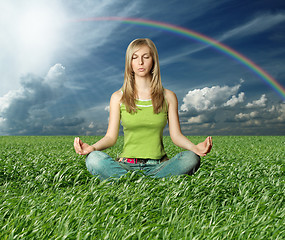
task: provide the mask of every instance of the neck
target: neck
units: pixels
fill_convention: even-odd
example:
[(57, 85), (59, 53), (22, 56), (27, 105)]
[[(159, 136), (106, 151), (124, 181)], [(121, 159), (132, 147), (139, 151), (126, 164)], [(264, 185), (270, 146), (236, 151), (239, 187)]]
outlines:
[(135, 85), (136, 89), (138, 92), (143, 91), (149, 91), (151, 87), (151, 76), (141, 77), (136, 76), (135, 79)]

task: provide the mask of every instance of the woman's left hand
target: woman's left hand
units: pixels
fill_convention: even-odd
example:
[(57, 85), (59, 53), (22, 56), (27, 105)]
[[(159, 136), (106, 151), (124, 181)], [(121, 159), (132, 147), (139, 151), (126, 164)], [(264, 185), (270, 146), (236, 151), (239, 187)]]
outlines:
[(210, 136), (208, 137), (207, 137), (205, 141), (198, 144), (194, 146), (192, 151), (196, 153), (197, 155), (202, 156), (206, 156), (206, 154), (210, 152), (213, 145), (212, 141), (212, 137)]

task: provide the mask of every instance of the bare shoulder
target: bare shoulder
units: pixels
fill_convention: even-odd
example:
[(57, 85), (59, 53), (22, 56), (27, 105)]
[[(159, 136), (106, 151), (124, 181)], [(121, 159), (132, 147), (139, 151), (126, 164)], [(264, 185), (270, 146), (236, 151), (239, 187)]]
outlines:
[(172, 91), (168, 89), (164, 89), (165, 97), (169, 105), (170, 104), (175, 104), (177, 103), (177, 99), (176, 94)]
[(122, 95), (122, 93), (120, 89), (116, 91), (112, 94), (111, 99), (111, 101), (118, 103), (120, 103)]

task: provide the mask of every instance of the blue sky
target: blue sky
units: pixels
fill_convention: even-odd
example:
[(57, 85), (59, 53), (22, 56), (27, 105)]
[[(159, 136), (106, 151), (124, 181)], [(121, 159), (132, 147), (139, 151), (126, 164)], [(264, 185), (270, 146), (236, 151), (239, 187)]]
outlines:
[[(168, 23), (196, 31), (223, 43), (247, 57), (267, 72), (284, 87), (285, 83), (285, 2), (280, 0), (265, 1), (260, 0), (246, 1), (231, 0), (223, 1), (206, 0), (196, 1), (192, 0), (152, 1), (148, 0), (126, 1), (88, 1), (30, 0), (0, 1), (1, 14), (0, 19), (0, 74), (1, 78), (0, 99), (0, 135), (104, 135), (107, 129), (109, 100), (112, 93), (122, 86), (123, 80), (125, 51), (128, 45), (133, 39), (145, 37), (152, 39), (158, 48), (160, 61), (163, 85), (177, 94), (182, 132), (186, 135), (285, 135), (285, 104), (282, 98), (258, 76), (239, 62), (208, 46), (170, 32), (152, 28), (112, 21), (97, 21), (83, 22), (78, 19), (115, 16), (131, 18), (138, 18)], [(166, 127), (165, 134), (169, 133)]]

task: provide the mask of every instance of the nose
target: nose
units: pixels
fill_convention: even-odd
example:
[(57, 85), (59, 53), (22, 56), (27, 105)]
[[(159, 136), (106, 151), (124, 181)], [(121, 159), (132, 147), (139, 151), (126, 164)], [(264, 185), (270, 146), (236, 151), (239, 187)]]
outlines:
[(141, 58), (143, 57), (139, 58), (139, 64), (142, 65), (143, 65), (143, 58)]

